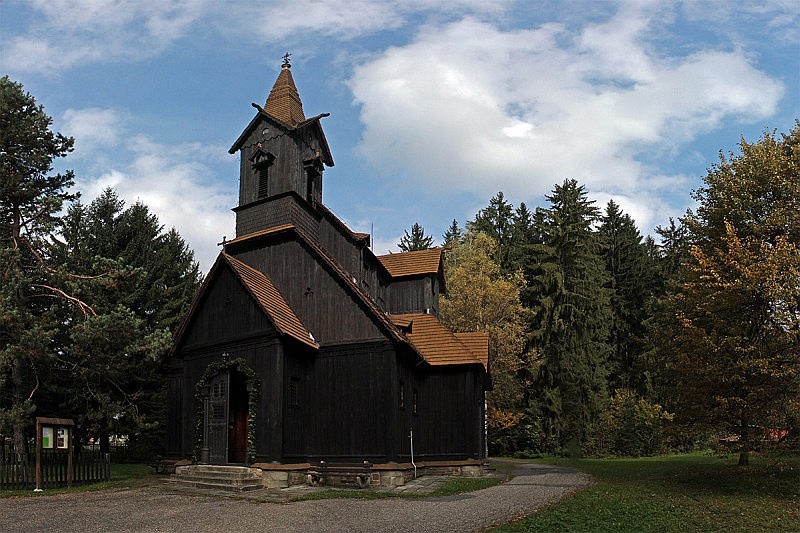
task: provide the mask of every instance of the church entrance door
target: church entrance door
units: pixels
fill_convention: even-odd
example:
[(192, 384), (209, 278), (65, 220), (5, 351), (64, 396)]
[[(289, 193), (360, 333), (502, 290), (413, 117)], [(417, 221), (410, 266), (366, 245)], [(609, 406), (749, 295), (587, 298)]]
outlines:
[(248, 434), (248, 404), (249, 397), (245, 375), (235, 371), (224, 371), (212, 378), (209, 383), (209, 393), (208, 434), (209, 462), (215, 464), (247, 463)]

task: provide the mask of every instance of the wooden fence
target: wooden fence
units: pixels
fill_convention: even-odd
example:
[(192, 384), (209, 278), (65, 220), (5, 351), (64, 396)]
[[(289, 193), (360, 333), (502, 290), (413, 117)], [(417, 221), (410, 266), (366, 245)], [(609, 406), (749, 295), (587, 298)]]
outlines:
[[(79, 451), (42, 450), (41, 461), (41, 488), (51, 488), (110, 480), (110, 454), (96, 451), (83, 450)], [(35, 454), (31, 454), (27, 459), (18, 456), (11, 447), (0, 445), (0, 490), (27, 489), (32, 489), (36, 487), (36, 461)], [(69, 479), (68, 464), (68, 453), (73, 453), (73, 465), (72, 480)]]

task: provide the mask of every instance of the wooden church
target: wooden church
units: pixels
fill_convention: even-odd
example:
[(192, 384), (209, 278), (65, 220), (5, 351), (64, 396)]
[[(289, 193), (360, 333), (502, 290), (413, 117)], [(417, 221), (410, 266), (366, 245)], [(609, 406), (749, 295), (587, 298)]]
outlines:
[(167, 457), (219, 465), (338, 463), (409, 463), (413, 451), (415, 461), (446, 461), (482, 460), (485, 452), (484, 393), (488, 386), (488, 335), (481, 333), (453, 333), (438, 320), (440, 294), (444, 293), (443, 248), (377, 256), (370, 251), (370, 235), (352, 231), (323, 204), (323, 171), (334, 164), (322, 126), (323, 114), (306, 119), (287, 58), (263, 108), (253, 103), (258, 112), (229, 150), (240, 155), (239, 205), (233, 209), (236, 215), (236, 238), (227, 242), (204, 281), (179, 328), (166, 367), (168, 378)]

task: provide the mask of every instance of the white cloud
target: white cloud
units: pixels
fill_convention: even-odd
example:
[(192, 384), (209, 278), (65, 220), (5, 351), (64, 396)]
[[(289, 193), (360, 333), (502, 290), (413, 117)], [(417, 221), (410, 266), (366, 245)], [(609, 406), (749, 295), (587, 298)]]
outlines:
[(134, 61), (156, 56), (190, 33), (212, 31), (226, 35), (239, 46), (242, 41), (264, 43), (285, 43), (289, 41), (302, 48), (314, 36), (349, 40), (404, 26), (413, 15), (441, 16), (450, 17), (460, 14), (477, 13), (487, 16), (503, 13), (509, 4), (476, 0), (452, 0), (446, 3), (435, 0), (302, 0), (255, 2), (217, 2), (213, 0), (45, 0), (33, 0), (28, 6), (34, 13), (23, 33), (0, 38), (2, 68), (9, 71), (54, 74), (79, 65), (117, 61)]
[(63, 112), (61, 132), (76, 139), (76, 150), (80, 153), (90, 153), (99, 148), (109, 147), (117, 145), (120, 140), (123, 119), (121, 112), (115, 109), (95, 108), (74, 109), (70, 108)]
[(212, 4), (209, 0), (189, 0), (166, 2), (155, 0), (111, 0), (107, 1), (87, 0), (35, 0), (28, 5), (35, 13), (25, 34), (14, 35), (1, 40), (3, 69), (11, 71), (55, 73), (80, 64), (119, 60), (136, 60), (156, 55), (185, 35), (189, 30), (209, 9)]
[(131, 140), (132, 159), (121, 167), (108, 170), (99, 175), (81, 180), (77, 184), (87, 203), (95, 198), (107, 187), (113, 187), (128, 205), (139, 200), (149, 207), (157, 216), (165, 228), (175, 227), (193, 250), (204, 271), (209, 269), (219, 251), (216, 245), (225, 236), (234, 237), (234, 219), (230, 209), (236, 200), (228, 188), (213, 180), (213, 172), (207, 163), (209, 153), (226, 153), (222, 146), (205, 146), (197, 143), (173, 146), (160, 145), (145, 137), (139, 135)]
[[(642, 161), (660, 155), (665, 158), (672, 150), (721, 125), (727, 117), (753, 121), (773, 114), (784, 91), (782, 84), (756, 69), (743, 51), (700, 50), (681, 57), (665, 57), (648, 40), (657, 19), (654, 8), (636, 3), (626, 7), (604, 23), (584, 25), (576, 35), (557, 24), (507, 31), (468, 17), (455, 23), (423, 28), (411, 44), (387, 49), (358, 66), (349, 82), (365, 128), (358, 151), (378, 168), (401, 175), (437, 194), (453, 189), (470, 191), (485, 197), (501, 189), (511, 198), (529, 198), (543, 194), (565, 178), (576, 178), (594, 191), (621, 198), (646, 199), (665, 178), (649, 179), (656, 172)], [(645, 200), (636, 208), (640, 220), (653, 220), (660, 204)]]

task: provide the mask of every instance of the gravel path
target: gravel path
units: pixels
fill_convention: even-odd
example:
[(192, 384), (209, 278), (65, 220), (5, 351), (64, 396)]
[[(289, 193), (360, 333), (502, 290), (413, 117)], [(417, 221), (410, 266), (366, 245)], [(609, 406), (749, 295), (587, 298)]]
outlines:
[(85, 531), (182, 531), (190, 532), (225, 531), (372, 532), (444, 532), (477, 531), (527, 515), (590, 483), (589, 476), (572, 469), (545, 465), (526, 464), (519, 466), (515, 477), (507, 483), (475, 492), (438, 498), (365, 500), (347, 499), (309, 501), (284, 504), (258, 503), (233, 499), (183, 495), (150, 488), (109, 490), (38, 497), (0, 499), (0, 532), (56, 530), (62, 532)]

